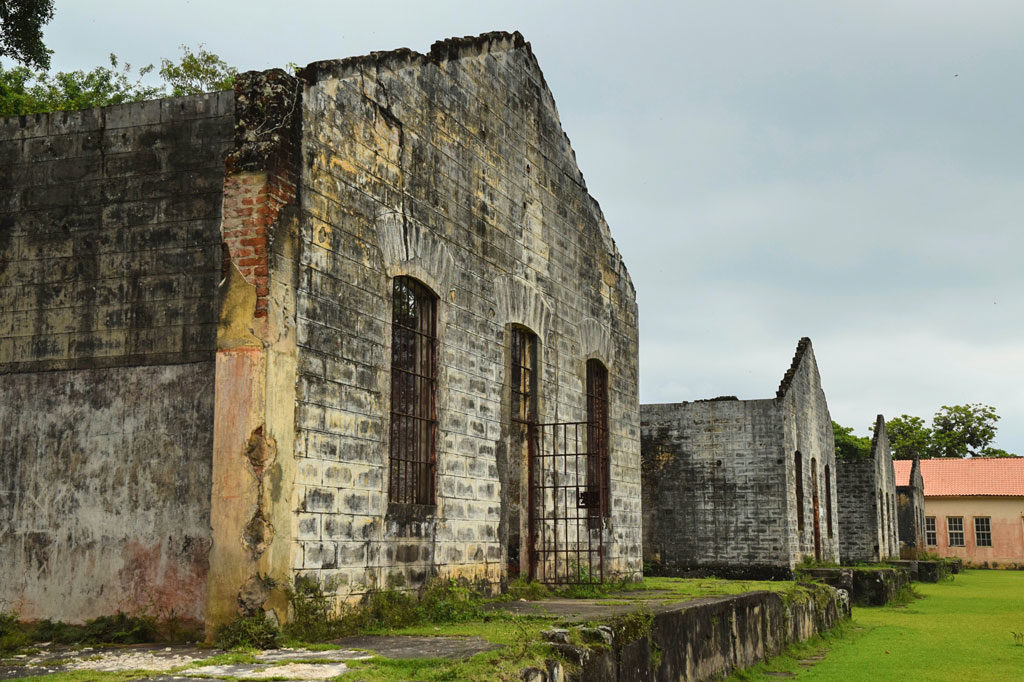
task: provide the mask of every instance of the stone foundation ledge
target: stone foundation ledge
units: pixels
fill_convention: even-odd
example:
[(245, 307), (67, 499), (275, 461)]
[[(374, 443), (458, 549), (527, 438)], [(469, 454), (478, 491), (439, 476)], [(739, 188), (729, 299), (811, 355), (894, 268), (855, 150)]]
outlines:
[[(862, 566), (815, 568), (800, 569), (799, 573), (802, 577), (820, 581), (839, 589), (848, 590), (852, 604), (863, 606), (881, 606), (887, 604), (909, 584), (913, 576), (908, 567), (881, 564), (873, 566)], [(897, 564), (906, 562), (892, 562)]]
[(582, 625), (546, 631), (545, 636), (568, 663), (552, 660), (543, 668), (527, 668), (520, 673), (522, 682), (628, 682), (654, 680), (704, 681), (718, 679), (779, 654), (789, 645), (830, 629), (851, 615), (847, 592), (821, 584), (804, 584), (797, 595), (760, 591), (659, 606), (614, 619), (600, 626)]

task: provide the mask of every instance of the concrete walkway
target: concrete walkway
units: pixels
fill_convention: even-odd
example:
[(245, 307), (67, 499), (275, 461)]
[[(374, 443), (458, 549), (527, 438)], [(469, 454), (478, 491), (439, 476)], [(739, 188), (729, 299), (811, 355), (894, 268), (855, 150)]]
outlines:
[[(229, 677), (256, 680), (273, 677), (291, 680), (325, 680), (345, 673), (348, 668), (345, 662), (379, 656), (395, 659), (426, 658), (460, 659), (500, 647), (477, 637), (360, 636), (344, 638), (334, 642), (344, 648), (319, 651), (300, 649), (279, 649), (262, 651), (253, 655), (254, 662), (202, 665), (202, 661), (224, 654), (223, 650), (198, 648), (194, 646), (130, 646), (113, 648), (41, 646), (41, 653), (0, 660), (0, 680), (31, 678), (59, 672), (93, 670), (106, 672), (125, 671), (168, 672), (152, 677), (140, 674), (139, 680), (194, 682), (198, 679)], [(198, 666), (182, 670), (178, 669), (187, 665)]]

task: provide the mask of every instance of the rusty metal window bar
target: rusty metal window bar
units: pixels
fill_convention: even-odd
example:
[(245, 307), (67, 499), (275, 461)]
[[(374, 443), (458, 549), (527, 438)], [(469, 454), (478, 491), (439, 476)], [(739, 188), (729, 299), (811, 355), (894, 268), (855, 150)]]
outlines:
[(531, 578), (546, 584), (594, 584), (603, 582), (603, 531), (592, 527), (590, 513), (595, 501), (588, 487), (588, 472), (592, 454), (587, 445), (590, 422), (530, 424), (530, 445), (531, 449), (529, 498), (530, 566)]
[(928, 546), (937, 546), (937, 540), (936, 517), (932, 516), (926, 516), (924, 525), (925, 529), (925, 544)]
[(389, 499), (390, 503), (431, 505), (435, 502), (436, 437), (437, 433), (436, 398), (437, 371), (436, 350), (437, 341), (436, 332), (437, 298), (425, 285), (411, 278), (397, 276), (394, 280), (393, 296), (389, 481)]
[(946, 517), (946, 521), (948, 537), (948, 546), (953, 547), (961, 547), (965, 546), (964, 539), (963, 517)]
[(798, 523), (798, 531), (804, 531), (804, 503), (802, 465), (802, 456), (800, 452), (796, 451), (794, 456), (795, 468), (796, 492), (797, 519)]
[(833, 537), (832, 505), (831, 504), (832, 499), (831, 490), (831, 474), (829, 465), (825, 465), (825, 498), (827, 529), (827, 534), (829, 538)]
[(990, 517), (974, 517), (973, 521), (974, 523), (975, 541), (976, 547), (992, 547), (992, 542)]
[(591, 359), (586, 362), (586, 380), (588, 436), (588, 493), (596, 497), (597, 504), (590, 507), (590, 516), (595, 517), (609, 517), (611, 509), (610, 496), (610, 468), (608, 404), (608, 371), (599, 360)]
[(536, 393), (535, 386), (536, 376), (537, 337), (527, 329), (519, 327), (511, 327), (511, 421), (525, 426), (537, 422)]

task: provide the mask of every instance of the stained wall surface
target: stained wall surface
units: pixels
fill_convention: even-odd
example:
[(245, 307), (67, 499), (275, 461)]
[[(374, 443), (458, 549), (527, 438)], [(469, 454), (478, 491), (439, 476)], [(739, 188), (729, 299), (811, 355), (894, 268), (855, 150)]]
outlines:
[(224, 152), (232, 134), (233, 96), (224, 93), (0, 120), (0, 380), (0, 572), (0, 608), (17, 608), (23, 617), (75, 620), (141, 607), (201, 620), (210, 544), (210, 466), (216, 326), (215, 299), (220, 272), (219, 222)]
[(926, 551), (924, 536), (925, 528), (925, 520), (924, 483), (919, 460), (915, 459), (911, 467), (907, 485), (896, 485), (898, 524), (898, 535), (900, 546), (900, 557), (906, 559), (912, 559), (917, 558), (917, 552)]
[(878, 562), (900, 557), (899, 538), (899, 509), (891, 451), (883, 418), (880, 414), (876, 420), (869, 459), (841, 459), (837, 461), (837, 478), (841, 542), (840, 555), (843, 562)]
[(666, 567), (699, 567), (727, 574), (743, 566), (769, 575), (788, 562), (787, 542), (790, 518), (788, 501), (782, 491), (787, 490), (787, 470), (783, 461), (783, 424), (774, 400), (712, 400), (642, 406), (644, 558)]
[[(839, 529), (836, 511), (835, 462), (831, 423), (810, 341), (802, 338), (793, 361), (774, 399), (741, 401), (731, 398), (671, 404), (641, 405), (644, 557), (666, 574), (696, 570), (734, 576), (786, 577), (806, 555), (837, 562)], [(795, 454), (801, 452), (799, 496)]]
[[(789, 561), (795, 564), (807, 556), (822, 561), (839, 562), (839, 537), (835, 450), (831, 419), (810, 340), (805, 337), (800, 340), (791, 366), (781, 382), (776, 398), (783, 422), (785, 461), (788, 473), (787, 499), (796, 522), (790, 525)], [(799, 451), (801, 461), (800, 496), (797, 493), (796, 455)]]
[[(640, 573), (639, 430), (637, 392), (637, 312), (633, 287), (596, 202), (590, 197), (534, 56), (519, 34), (488, 34), (479, 38), (438, 42), (427, 56), (406, 50), (311, 65), (303, 72), (303, 212), (297, 319), (299, 352), (297, 414), (294, 568), (350, 593), (393, 581), (413, 585), (434, 573), (500, 583), (517, 562), (509, 538), (521, 535), (519, 569), (528, 571), (523, 449), (516, 447), (510, 430), (509, 335), (514, 325), (528, 330), (538, 338), (537, 407), (540, 422), (584, 421), (586, 360), (597, 359), (609, 370), (612, 510), (601, 531), (607, 575), (633, 577)], [(438, 345), (436, 505), (418, 510), (395, 507), (388, 498), (391, 333), (393, 280), (400, 275), (415, 278), (438, 297)]]

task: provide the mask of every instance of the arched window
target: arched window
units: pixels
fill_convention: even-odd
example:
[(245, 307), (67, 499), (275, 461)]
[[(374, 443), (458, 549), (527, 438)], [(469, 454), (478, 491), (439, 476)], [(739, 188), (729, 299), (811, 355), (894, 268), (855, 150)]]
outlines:
[(587, 420), (588, 428), (588, 487), (599, 494), (600, 508), (591, 508), (593, 516), (599, 515), (607, 518), (610, 514), (610, 464), (608, 416), (608, 372), (601, 360), (589, 359), (586, 365)]
[(800, 451), (796, 451), (794, 456), (796, 488), (796, 501), (797, 511), (798, 531), (804, 531), (804, 501), (802, 467), (802, 457)]
[(436, 359), (436, 328), (437, 298), (425, 285), (409, 277), (395, 277), (393, 292), (390, 449), (389, 466), (389, 500), (393, 503), (432, 505), (435, 500), (435, 446), (437, 426), (436, 407), (437, 364)]
[(826, 509), (827, 531), (828, 537), (833, 537), (833, 529), (832, 508), (831, 503), (832, 499), (831, 492), (831, 478), (829, 465), (825, 465), (825, 503)]

